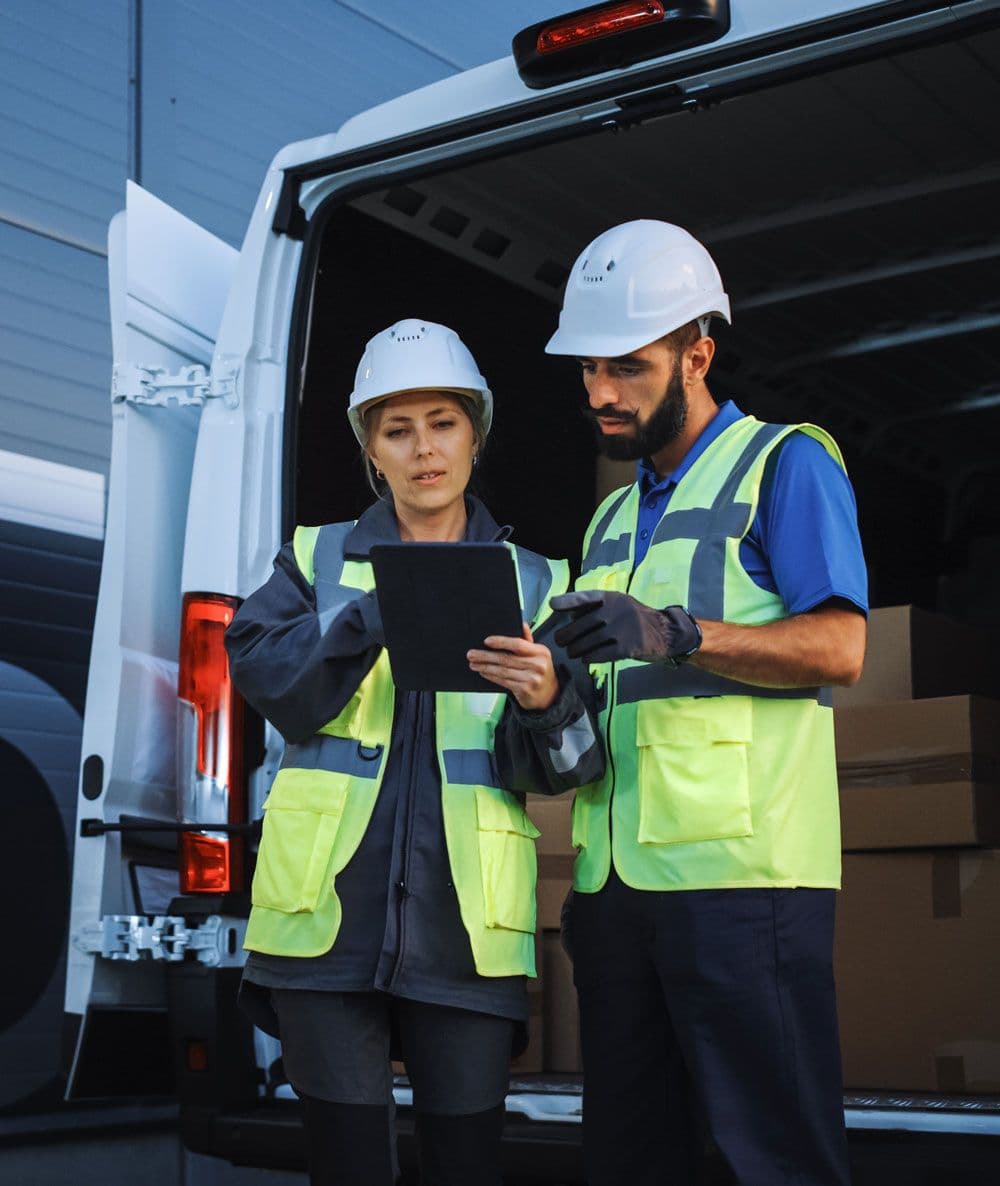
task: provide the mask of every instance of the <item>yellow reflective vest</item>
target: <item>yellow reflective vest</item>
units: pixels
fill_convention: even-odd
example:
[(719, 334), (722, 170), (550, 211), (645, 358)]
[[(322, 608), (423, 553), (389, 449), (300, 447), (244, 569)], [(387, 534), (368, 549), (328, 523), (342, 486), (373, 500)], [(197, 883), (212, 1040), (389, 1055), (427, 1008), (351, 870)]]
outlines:
[[(831, 696), (829, 688), (769, 689), (720, 677), (688, 664), (679, 667), (626, 660), (592, 667), (601, 702), (600, 721), (609, 757), (605, 778), (578, 791), (573, 810), (573, 842), (578, 848), (573, 885), (579, 892), (597, 892), (608, 878), (611, 861), (625, 884), (646, 890), (758, 887), (840, 887), (840, 832)], [(625, 591), (649, 606), (685, 605), (696, 618), (747, 624), (766, 623), (788, 616), (780, 597), (759, 587), (740, 564), (740, 544), (754, 520), (767, 458), (788, 434), (799, 430), (819, 440), (839, 464), (844, 464), (835, 442), (822, 430), (810, 425), (769, 425), (745, 416), (722, 432), (688, 470), (674, 490), (641, 563), (634, 567), (634, 536), (639, 503), (638, 485), (614, 493), (599, 507), (585, 539), (582, 572), (576, 588)]]
[[(335, 942), (342, 918), (335, 880), (357, 850), (371, 818), (387, 762), (392, 733), (395, 695), (387, 653), (384, 649), (346, 707), (307, 742), (286, 746), (285, 758), (264, 805), (264, 824), (252, 889), (252, 903), (245, 948), (275, 955), (309, 957), (325, 953)], [(534, 975), (536, 830), (519, 797), (498, 785), (492, 754), (493, 734), (505, 707), (504, 693), (437, 693), (435, 699), (436, 741), (446, 847), (463, 925), (468, 933), (476, 970), (482, 976)], [(297, 529), (293, 549), (301, 572), (315, 586), (321, 627), (347, 603), (375, 587), (371, 564), (345, 555), (343, 545), (353, 523)], [(547, 616), (549, 599), (568, 588), (568, 567), (511, 544), (525, 619), (533, 626)]]

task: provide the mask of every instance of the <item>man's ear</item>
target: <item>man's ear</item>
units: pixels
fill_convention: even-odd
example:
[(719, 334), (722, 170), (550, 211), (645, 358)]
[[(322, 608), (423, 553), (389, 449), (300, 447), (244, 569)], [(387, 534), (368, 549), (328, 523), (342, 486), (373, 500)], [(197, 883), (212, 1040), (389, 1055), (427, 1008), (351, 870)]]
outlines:
[(709, 371), (715, 352), (715, 344), (713, 339), (707, 336), (703, 336), (685, 350), (682, 366), (682, 370), (685, 382), (694, 383), (704, 381)]

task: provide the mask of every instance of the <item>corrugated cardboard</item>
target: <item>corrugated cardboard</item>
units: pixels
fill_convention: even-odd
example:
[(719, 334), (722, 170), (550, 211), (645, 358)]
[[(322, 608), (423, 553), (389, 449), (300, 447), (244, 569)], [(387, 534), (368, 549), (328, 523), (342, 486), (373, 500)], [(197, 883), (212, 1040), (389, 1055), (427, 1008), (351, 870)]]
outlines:
[(874, 609), (869, 618), (868, 645), (863, 677), (852, 688), (834, 688), (833, 699), (835, 707), (868, 704), (907, 699), (972, 694), (1000, 696), (1000, 676), (998, 672), (996, 638), (987, 632), (941, 615), (929, 613), (911, 606)]
[(845, 1082), (848, 1088), (992, 1094), (1000, 1090), (1000, 1010), (996, 1006), (1000, 976), (1000, 850), (959, 851), (954, 849), (928, 852), (847, 855), (844, 859), (844, 889), (839, 898), (835, 958)]
[(527, 805), (529, 814), (542, 834), (535, 843), (538, 856), (538, 884), (537, 889), (538, 929), (558, 929), (561, 925), (561, 909), (572, 885), (572, 874), (575, 852), (571, 845), (571, 815), (573, 794), (564, 794), (559, 796), (529, 795)]
[(572, 963), (562, 945), (559, 931), (546, 931), (542, 937), (544, 975), (543, 980), (544, 1014), (544, 1070), (566, 1073), (580, 1072), (582, 1068), (579, 1033), (579, 1017), (577, 997), (573, 981)]
[(979, 697), (959, 696), (836, 709), (835, 715), (844, 851), (964, 845), (1000, 846), (1000, 702)]
[(541, 935), (535, 934), (535, 951), (537, 978), (527, 978), (529, 1016), (528, 1023), (528, 1047), (516, 1058), (512, 1059), (511, 1066), (513, 1071), (525, 1073), (542, 1071), (544, 1066), (544, 1037), (545, 1029), (543, 987), (544, 963), (544, 950)]

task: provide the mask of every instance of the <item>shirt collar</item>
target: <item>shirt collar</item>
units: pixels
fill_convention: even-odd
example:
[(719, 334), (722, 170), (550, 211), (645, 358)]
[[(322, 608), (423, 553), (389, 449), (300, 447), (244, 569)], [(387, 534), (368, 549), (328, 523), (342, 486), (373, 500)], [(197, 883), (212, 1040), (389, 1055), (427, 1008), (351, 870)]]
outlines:
[(732, 400), (727, 400), (720, 406), (718, 411), (693, 444), (679, 464), (671, 473), (659, 478), (649, 459), (644, 457), (638, 464), (638, 480), (641, 494), (663, 493), (672, 486), (677, 485), (697, 460), (722, 433), (745, 415)]
[[(380, 499), (362, 513), (345, 540), (345, 554), (354, 557), (367, 558), (371, 547), (379, 543), (400, 543), (399, 529), (391, 498)], [(482, 502), (473, 496), (466, 495), (466, 507), (468, 519), (464, 538), (466, 542), (489, 542), (506, 540), (512, 532), (509, 527), (500, 528)]]

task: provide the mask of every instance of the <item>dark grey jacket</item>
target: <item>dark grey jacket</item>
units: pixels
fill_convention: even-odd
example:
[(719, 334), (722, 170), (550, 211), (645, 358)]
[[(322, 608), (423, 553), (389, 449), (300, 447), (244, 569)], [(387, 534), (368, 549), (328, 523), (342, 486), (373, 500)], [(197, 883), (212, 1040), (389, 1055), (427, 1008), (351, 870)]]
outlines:
[[(397, 691), (390, 751), (372, 819), (358, 850), (336, 880), (344, 917), (334, 946), (323, 956), (305, 959), (249, 953), (244, 981), (264, 988), (290, 987), (348, 991), (379, 990), (409, 998), (525, 1019), (527, 1010), (524, 977), (485, 978), (477, 975), (451, 880), (443, 828), (432, 693)], [(290, 544), (280, 551), (269, 581), (245, 601), (225, 636), (234, 682), (252, 706), (276, 726), (288, 742), (303, 742), (341, 711), (376, 660), (383, 639), (375, 592), (357, 596), (322, 630), (314, 590), (299, 570)], [(497, 785), (556, 794), (601, 776), (605, 758), (581, 691), (574, 685), (568, 660), (560, 659), (560, 697), (544, 714), (524, 713), (514, 705), (504, 716)], [(400, 541), (392, 504), (379, 502), (363, 514), (346, 539), (345, 555), (365, 560), (373, 543)], [(468, 541), (489, 541), (506, 537), (480, 502), (469, 498)], [(577, 673), (584, 690), (590, 677)], [(267, 1017), (254, 1016), (266, 1028)]]

